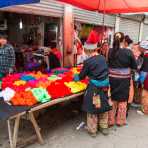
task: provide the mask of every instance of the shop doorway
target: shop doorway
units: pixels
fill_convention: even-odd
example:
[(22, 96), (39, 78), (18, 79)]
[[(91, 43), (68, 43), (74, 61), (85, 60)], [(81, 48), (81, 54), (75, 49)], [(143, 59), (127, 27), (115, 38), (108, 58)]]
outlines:
[(58, 40), (59, 25), (57, 22), (53, 22), (55, 23), (46, 23), (45, 26), (45, 33), (44, 38), (45, 36), (44, 41), (44, 45), (48, 47), (55, 48), (57, 46)]

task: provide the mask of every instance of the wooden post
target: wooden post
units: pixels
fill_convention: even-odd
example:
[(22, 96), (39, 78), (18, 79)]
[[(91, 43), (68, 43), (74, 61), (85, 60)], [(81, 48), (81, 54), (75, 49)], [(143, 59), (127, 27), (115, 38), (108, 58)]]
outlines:
[(73, 46), (74, 36), (74, 26), (73, 13), (73, 9), (71, 5), (65, 5), (64, 10), (64, 66), (73, 66), (74, 64)]

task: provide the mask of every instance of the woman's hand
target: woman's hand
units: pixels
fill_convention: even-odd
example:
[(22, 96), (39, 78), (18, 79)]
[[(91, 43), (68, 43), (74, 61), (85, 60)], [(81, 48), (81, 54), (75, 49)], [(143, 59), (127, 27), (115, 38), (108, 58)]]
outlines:
[(108, 102), (110, 106), (113, 106), (113, 103), (110, 97), (108, 101)]

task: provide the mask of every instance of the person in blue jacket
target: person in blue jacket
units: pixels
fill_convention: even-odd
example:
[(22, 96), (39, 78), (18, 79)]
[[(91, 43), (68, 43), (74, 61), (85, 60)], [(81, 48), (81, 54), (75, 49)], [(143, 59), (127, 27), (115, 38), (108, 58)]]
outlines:
[(81, 80), (87, 77), (89, 78), (89, 82), (88, 86), (84, 95), (83, 105), (82, 108), (87, 114), (87, 128), (88, 132), (91, 136), (95, 137), (98, 131), (98, 126), (99, 128), (99, 130), (102, 134), (107, 135), (109, 134), (108, 127), (108, 112), (111, 108), (110, 104), (109, 106), (108, 93), (109, 82), (108, 75), (108, 68), (105, 57), (97, 53), (97, 44), (87, 42), (84, 46), (86, 55), (87, 55), (87, 59), (84, 62), (83, 67), (79, 75), (75, 75), (74, 80), (77, 81)]

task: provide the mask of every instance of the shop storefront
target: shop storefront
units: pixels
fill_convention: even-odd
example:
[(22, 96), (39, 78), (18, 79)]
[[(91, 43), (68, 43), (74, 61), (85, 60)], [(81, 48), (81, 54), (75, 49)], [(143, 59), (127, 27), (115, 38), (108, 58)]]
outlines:
[[(24, 50), (28, 52), (29, 50), (29, 52), (35, 49), (43, 49), (42, 52), (40, 51), (41, 54), (36, 56), (39, 59), (39, 63), (41, 58), (43, 62), (45, 60), (46, 62), (45, 66), (46, 65), (51, 65), (49, 64), (51, 63), (46, 61), (49, 61), (42, 58), (44, 56), (44, 52), (48, 47), (48, 54), (50, 48), (52, 49), (58, 49), (60, 53), (60, 57), (58, 57), (60, 61), (57, 63), (61, 62), (60, 66), (61, 64), (62, 66), (63, 43), (63, 25), (64, 9), (64, 5), (53, 1), (42, 0), (40, 3), (33, 4), (27, 5), (15, 6), (2, 9), (1, 8), (0, 16), (1, 14), (0, 21), (0, 31), (6, 33), (8, 37), (8, 41), (13, 45), (15, 49), (20, 49), (15, 52), (22, 52), (23, 49), (23, 55), (25, 55)], [(53, 51), (57, 54), (57, 50)], [(49, 68), (49, 66), (46, 67)]]
[[(5, 33), (8, 37), (8, 42), (14, 47), (16, 55), (16, 71), (24, 70), (28, 70), (27, 65), (33, 64), (34, 65), (31, 69), (36, 65), (40, 65), (40, 69), (45, 68), (49, 69), (49, 67), (52, 67), (51, 62), (49, 63), (47, 58), (45, 61), (45, 55), (50, 53), (51, 56), (51, 52), (59, 52), (61, 56), (54, 63), (58, 63), (63, 60), (62, 59), (62, 34), (60, 29), (62, 28), (61, 19), (59, 18), (46, 16), (36, 15), (26, 14), (14, 13), (6, 12), (2, 12), (1, 15), (1, 26), (0, 31)], [(58, 64), (59, 67), (62, 64)], [(35, 54), (38, 53), (38, 55)], [(53, 49), (58, 49), (56, 50)]]
[[(5, 12), (4, 14), (3, 12), (3, 18), (1, 18), (1, 26), (4, 26), (0, 28), (1, 31), (5, 31), (8, 37), (9, 42), (13, 44), (20, 45), (29, 45), (36, 44), (40, 46), (50, 46), (48, 47), (58, 46), (58, 40), (59, 40), (58, 36), (60, 36), (60, 32), (59, 27), (60, 29), (60, 21), (58, 18), (46, 17), (36, 15), (32, 15), (13, 13), (9, 13)], [(50, 39), (49, 37), (50, 35)]]
[(148, 38), (148, 18), (146, 17), (144, 21), (142, 35), (142, 40), (147, 40)]
[(120, 32), (126, 33), (125, 34), (130, 36), (130, 37), (134, 42), (138, 42), (139, 40), (140, 26), (140, 21), (130, 20), (132, 19), (122, 18), (121, 16), (120, 20), (119, 29)]
[(18, 43), (23, 43), (24, 41), (23, 40), (27, 41), (26, 37), (27, 38), (31, 38), (29, 39), (33, 40), (42, 46), (61, 46), (62, 37), (62, 21), (64, 13), (64, 5), (60, 4), (50, 1), (51, 2), (44, 0), (37, 4), (35, 4), (9, 7), (2, 10), (3, 16), (4, 17), (1, 17), (2, 24), (5, 19), (6, 21), (8, 36), (10, 37), (10, 41)]
[[(81, 23), (81, 27), (79, 28), (81, 28), (79, 33), (79, 37), (83, 45), (85, 43), (89, 36), (93, 35), (95, 31), (96, 35), (96, 39), (99, 45), (100, 44), (104, 42), (108, 42), (109, 44), (110, 45), (111, 45), (113, 37), (114, 32), (114, 28), (106, 26), (102, 27), (104, 26), (94, 25), (93, 25)], [(76, 24), (78, 24), (77, 22)]]

